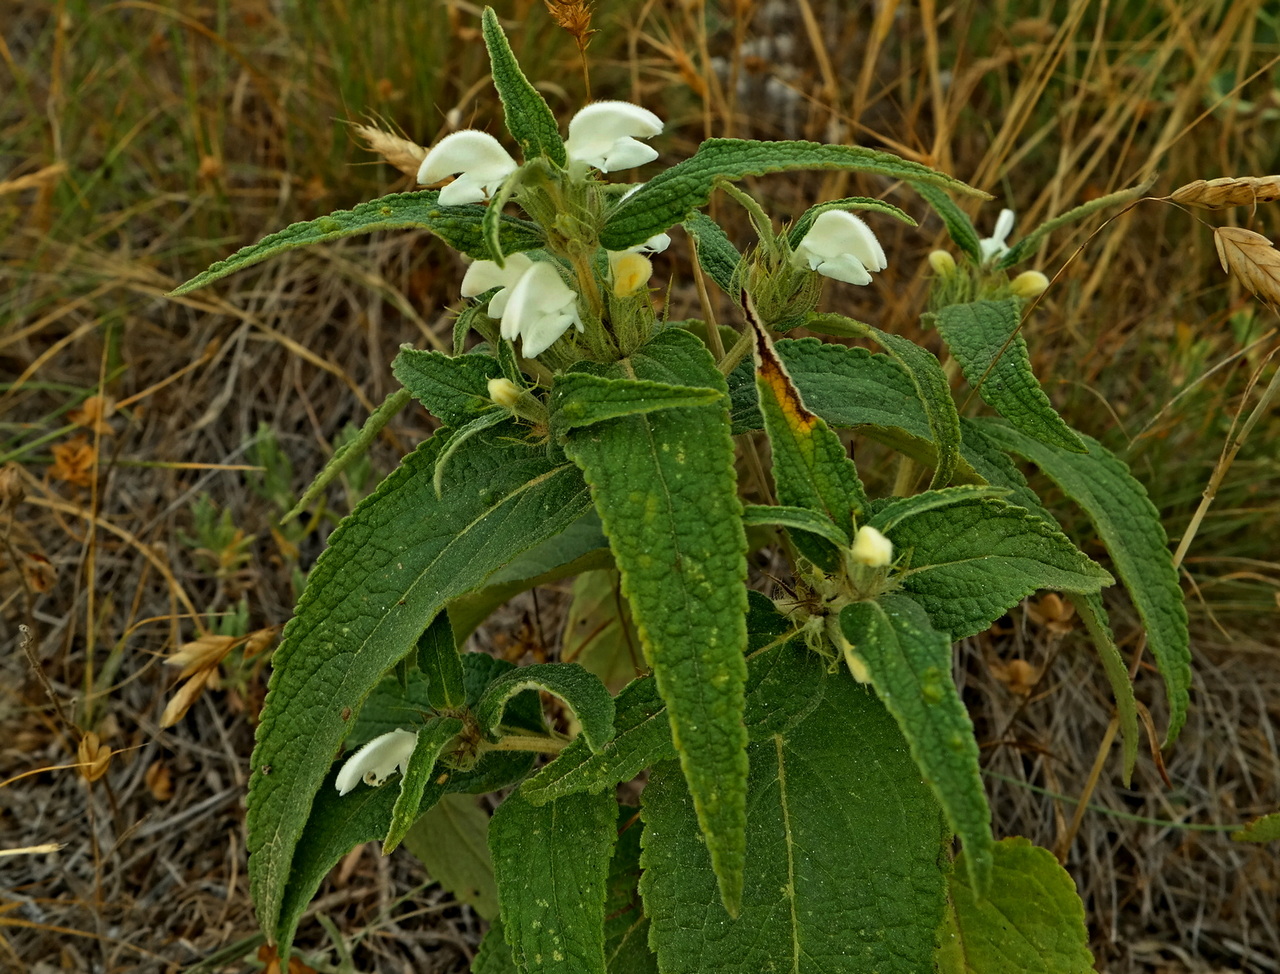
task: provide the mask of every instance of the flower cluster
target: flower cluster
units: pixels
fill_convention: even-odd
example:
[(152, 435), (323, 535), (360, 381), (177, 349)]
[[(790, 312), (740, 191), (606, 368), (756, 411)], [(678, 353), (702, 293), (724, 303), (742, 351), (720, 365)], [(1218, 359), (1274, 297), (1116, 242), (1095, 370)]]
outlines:
[[(502, 267), (492, 260), (478, 260), (468, 268), (460, 289), (463, 297), (475, 297), (495, 288), (500, 289), (490, 299), (485, 313), (501, 322), (501, 336), (512, 341), (520, 337), (524, 356), (531, 358), (543, 353), (571, 327), (584, 331), (577, 294), (552, 260), (534, 260), (524, 254), (506, 255)], [(635, 167), (657, 159), (657, 151), (641, 140), (660, 134), (663, 126), (657, 115), (639, 106), (623, 101), (600, 101), (586, 106), (570, 120), (565, 148), (571, 171), (595, 168), (604, 173)], [(439, 194), (440, 203), (448, 205), (477, 203), (493, 196), (519, 165), (495, 137), (476, 130), (464, 130), (447, 135), (427, 155), (418, 171), (418, 183), (431, 184), (456, 176)], [(615, 295), (623, 296), (638, 292), (651, 272), (651, 265), (638, 252), (664, 250), (671, 240), (666, 234), (659, 234), (623, 254), (611, 256)]]

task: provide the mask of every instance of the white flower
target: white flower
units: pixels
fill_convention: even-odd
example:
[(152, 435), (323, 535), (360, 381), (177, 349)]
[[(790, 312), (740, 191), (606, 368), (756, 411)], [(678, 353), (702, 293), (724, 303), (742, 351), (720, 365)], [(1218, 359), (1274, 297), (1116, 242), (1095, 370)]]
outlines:
[(857, 216), (842, 210), (827, 210), (817, 217), (793, 253), (792, 262), (796, 267), (805, 267), (834, 279), (857, 285), (868, 285), (871, 280), (870, 272), (885, 270), (887, 263), (883, 249), (869, 226)]
[(887, 566), (893, 561), (893, 543), (874, 527), (863, 525), (857, 532), (852, 547), (852, 557), (856, 563), (875, 568)]
[(418, 171), (417, 180), (419, 184), (434, 184), (450, 175), (459, 174), (458, 178), (440, 191), (439, 202), (445, 205), (465, 204), (479, 202), (492, 195), (507, 176), (517, 168), (517, 162), (494, 137), (478, 130), (466, 129), (446, 136), (428, 152)]
[(486, 312), (490, 318), (502, 319), (513, 287), (534, 262), (522, 252), (505, 256), (505, 267), (499, 267), (495, 261), (477, 260), (468, 267), (461, 284), (460, 293), (465, 297), (474, 297), (496, 287), (502, 288), (491, 298)]
[(398, 729), (373, 739), (360, 748), (344, 763), (337, 776), (335, 785), (340, 795), (348, 794), (361, 780), (373, 787), (381, 786), (394, 771), (399, 770), (402, 775), (406, 772), (409, 761), (417, 742), (417, 735), (410, 731)]
[(1005, 242), (1013, 228), (1015, 217), (1014, 211), (1007, 209), (1002, 209), (997, 220), (995, 229), (991, 237), (981, 239), (979, 243), (982, 260), (984, 264), (995, 258), (1001, 257), (1010, 250)]
[(570, 160), (584, 163), (605, 173), (640, 166), (657, 158), (658, 152), (637, 138), (650, 138), (662, 132), (663, 123), (657, 115), (637, 105), (623, 101), (599, 101), (588, 105), (576, 113), (569, 123), (566, 150)]
[(608, 252), (609, 264), (613, 282), (612, 289), (614, 295), (621, 298), (633, 295), (646, 285), (652, 276), (654, 268), (648, 258), (633, 250), (622, 252)]
[(565, 283), (552, 265), (546, 262), (535, 262), (523, 274), (511, 290), (502, 318), (501, 335), (511, 341), (518, 336), (523, 339), (523, 354), (530, 359), (549, 348), (573, 324), (580, 331), (584, 330), (577, 308), (577, 294)]

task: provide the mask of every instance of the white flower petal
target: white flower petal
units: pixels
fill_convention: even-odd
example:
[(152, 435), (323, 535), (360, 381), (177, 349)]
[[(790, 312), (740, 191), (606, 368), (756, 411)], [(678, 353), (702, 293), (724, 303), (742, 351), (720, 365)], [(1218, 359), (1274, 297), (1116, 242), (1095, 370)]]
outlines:
[(477, 202), (493, 194), (504, 179), (517, 168), (518, 164), (497, 139), (481, 131), (468, 129), (449, 134), (429, 151), (419, 169), (417, 179), (420, 184), (434, 184), (451, 175), (460, 174), (455, 181), (441, 190), (440, 202), (445, 205)]
[(386, 778), (396, 770), (405, 773), (410, 758), (416, 746), (417, 736), (414, 732), (398, 729), (373, 739), (360, 748), (344, 763), (337, 776), (335, 786), (341, 796), (347, 794), (361, 781), (376, 787), (385, 782)]
[(642, 165), (657, 158), (658, 151), (638, 140), (652, 137), (662, 132), (663, 123), (657, 115), (637, 105), (623, 101), (601, 101), (585, 106), (570, 120), (566, 148), (570, 160), (581, 162), (605, 172), (616, 171)]
[(852, 557), (855, 562), (870, 567), (885, 567), (892, 563), (893, 555), (893, 543), (876, 528), (864, 525), (857, 532), (852, 547)]
[(991, 237), (979, 239), (979, 245), (983, 263), (1002, 256), (1010, 250), (1006, 242), (1009, 235), (1012, 231), (1015, 219), (1014, 211), (1004, 208), (999, 214), (994, 232)]
[(577, 295), (561, 278), (553, 266), (546, 262), (534, 262), (511, 290), (502, 322), (502, 336), (513, 340), (518, 334), (523, 340), (523, 355), (532, 358), (549, 348), (572, 324), (583, 330), (577, 307)]
[(852, 284), (865, 285), (871, 282), (870, 272), (886, 269), (887, 261), (883, 249), (869, 226), (857, 216), (842, 210), (829, 210), (819, 214), (793, 253), (792, 262), (797, 267), (806, 266), (826, 276)]
[(510, 294), (510, 290), (533, 264), (532, 260), (522, 253), (506, 255), (504, 267), (499, 267), (495, 261), (477, 260), (468, 267), (461, 284), (460, 293), (465, 297), (474, 297), (496, 287), (502, 288), (490, 300), (486, 312), (491, 318), (502, 319)]

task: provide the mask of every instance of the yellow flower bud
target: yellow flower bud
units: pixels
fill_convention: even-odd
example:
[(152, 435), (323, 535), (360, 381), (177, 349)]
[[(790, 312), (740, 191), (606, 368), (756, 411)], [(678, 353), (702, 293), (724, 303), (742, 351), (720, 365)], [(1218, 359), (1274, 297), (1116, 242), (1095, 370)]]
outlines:
[(610, 262), (613, 279), (612, 293), (617, 297), (629, 297), (644, 287), (652, 276), (653, 268), (648, 258), (636, 252), (610, 253)]
[(487, 385), (488, 397), (502, 407), (512, 410), (522, 391), (510, 380), (501, 377), (489, 379)]
[(893, 557), (893, 546), (891, 541), (875, 528), (864, 525), (858, 529), (851, 549), (854, 562), (870, 567), (877, 568), (889, 565)]
[(1046, 275), (1038, 271), (1030, 270), (1022, 273), (1013, 279), (1010, 286), (1014, 294), (1025, 299), (1033, 298), (1043, 293), (1048, 287), (1050, 282)]
[(928, 261), (934, 272), (940, 275), (945, 276), (949, 275), (956, 270), (956, 263), (954, 257), (947, 251), (939, 249), (931, 252), (928, 256)]

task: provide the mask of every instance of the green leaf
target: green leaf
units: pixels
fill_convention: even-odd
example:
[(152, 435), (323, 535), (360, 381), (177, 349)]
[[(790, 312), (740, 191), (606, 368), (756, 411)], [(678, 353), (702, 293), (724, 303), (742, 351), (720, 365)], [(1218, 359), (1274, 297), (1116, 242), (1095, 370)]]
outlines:
[(1137, 200), (1149, 190), (1157, 178), (1154, 174), (1147, 180), (1136, 186), (1094, 199), (1045, 222), (1012, 246), (997, 263), (997, 268), (1004, 269), (1011, 267), (1031, 254), (1048, 235), (1061, 227), (1080, 220), (1096, 212)]
[[(1076, 593), (1096, 592), (1114, 581), (1108, 573), (1077, 549), (1062, 533), (1032, 513), (997, 498), (959, 495), (955, 503), (902, 517), (891, 531), (885, 531), (898, 552), (910, 551), (908, 563), (897, 576), (904, 587), (928, 613), (934, 627), (958, 640), (983, 631), (1021, 600), (1041, 588)], [(880, 529), (878, 514), (869, 523)]]
[(505, 932), (500, 920), (495, 919), (484, 936), (471, 966), (471, 974), (520, 974), (513, 960), (510, 948), (505, 940)]
[(439, 711), (450, 711), (464, 706), (466, 702), (463, 668), (447, 613), (440, 613), (417, 641), (417, 664), (426, 681), (427, 699), (432, 709)]
[(712, 219), (700, 211), (696, 211), (683, 222), (683, 226), (693, 239), (698, 262), (704, 272), (727, 294), (735, 297), (735, 278), (742, 259), (741, 255), (720, 226)]
[(417, 730), (417, 741), (405, 772), (401, 779), (399, 793), (392, 809), (391, 822), (382, 846), (383, 855), (390, 854), (400, 843), (412, 825), (417, 821), (423, 797), (430, 783), (436, 762), (446, 745), (463, 730), (464, 724), (459, 718), (431, 718)]
[(610, 865), (605, 906), (605, 953), (608, 974), (658, 974), (657, 960), (648, 948), (649, 923), (643, 912), (638, 886), (640, 874), (641, 831), (638, 808), (619, 805), (617, 823), (618, 839)]
[(545, 447), (521, 443), (522, 428), (511, 423), (470, 441), (451, 462), (442, 500), (431, 489), (433, 466), (448, 437), (438, 434), (419, 447), (339, 526), (313, 570), (273, 661), (273, 669), (252, 761), (248, 813), (251, 888), (263, 929), (274, 932), (296, 843), (303, 830), (314, 797), (348, 729), (347, 722), (387, 671), (413, 650), (417, 639), (447, 602), (472, 589), (512, 556), (556, 534), (581, 514), (588, 500), (581, 478), (573, 467), (548, 457)]
[(979, 197), (986, 195), (951, 177), (888, 153), (866, 148), (801, 141), (766, 142), (734, 139), (711, 139), (703, 142), (694, 155), (655, 176), (613, 210), (600, 234), (600, 243), (608, 250), (626, 250), (688, 218), (693, 211), (707, 204), (716, 183), (783, 171), (812, 170), (860, 171), (889, 177), (940, 185), (955, 191)]
[(481, 414), (453, 431), (447, 444), (437, 457), (431, 483), (438, 499), (443, 496), (445, 474), (453, 457), (474, 437), (498, 425), (509, 421), (512, 415), (504, 409), (495, 408)]
[[(908, 755), (897, 726), (879, 702), (844, 673), (827, 678), (822, 700), (808, 717), (784, 733), (773, 734), (750, 747), (747, 863), (741, 912), (735, 921), (718, 904), (707, 852), (699, 838), (690, 797), (676, 768), (668, 763), (654, 770), (643, 795), (644, 824), (641, 889), (651, 925), (650, 941), (664, 974), (758, 974), (763, 971), (786, 971), (795, 974), (919, 974), (932, 969), (934, 934), (943, 915), (944, 881), (938, 864), (947, 836), (939, 809)], [(809, 665), (824, 668), (812, 653)]]
[(486, 6), (482, 18), (482, 32), (489, 55), (494, 83), (504, 108), (506, 127), (520, 145), (526, 162), (542, 154), (559, 166), (566, 166), (567, 156), (555, 117), (544, 99), (523, 74), (493, 9)]
[(606, 886), (616, 834), (617, 803), (611, 794), (570, 796), (536, 807), (515, 792), (495, 811), (490, 828), (490, 843), (497, 881), (502, 923), (517, 966), (524, 973), (559, 972), (566, 974), (605, 974), (604, 933)]
[(1231, 837), (1234, 841), (1243, 842), (1263, 843), (1275, 841), (1280, 841), (1280, 811), (1257, 818), (1249, 822), (1242, 829), (1232, 833)]
[(906, 596), (886, 595), (878, 602), (855, 602), (842, 609), (839, 622), (849, 646), (842, 648), (862, 659), (850, 661), (850, 668), (867, 670), (879, 697), (894, 718), (910, 749), (912, 757), (943, 809), (950, 826), (963, 842), (971, 884), (980, 891), (986, 891), (992, 879), (992, 852), (991, 815), (982, 780), (978, 747), (971, 722), (952, 677), (951, 637), (932, 628), (923, 609)]
[(392, 418), (402, 410), (411, 397), (407, 390), (402, 389), (389, 394), (379, 406), (369, 415), (356, 436), (337, 449), (316, 477), (306, 489), (298, 501), (281, 519), (282, 524), (290, 521), (312, 504), (348, 466), (365, 454), (376, 437)]
[[(746, 733), (742, 723), (745, 674), (746, 542), (736, 490), (733, 444), (724, 407), (716, 405), (665, 410), (605, 421), (569, 434), (564, 451), (583, 469), (622, 577), (623, 589), (668, 711), (672, 729), (726, 902), (733, 908), (740, 893), (745, 821)], [(625, 377), (727, 391), (707, 348), (687, 331), (669, 328), (616, 368)]]
[(1123, 782), (1128, 788), (1136, 761), (1140, 736), (1137, 707), (1133, 684), (1130, 678), (1127, 664), (1115, 643), (1104, 604), (1100, 596), (1095, 593), (1070, 595), (1070, 599), (1090, 635), (1098, 654), (1104, 672), (1111, 686), (1117, 709), (1123, 741)]
[(913, 188), (938, 215), (942, 220), (953, 242), (977, 264), (983, 263), (978, 233), (968, 215), (957, 206), (947, 193), (932, 185), (921, 183), (913, 183)]
[(584, 738), (593, 751), (598, 751), (613, 736), (615, 707), (614, 700), (598, 678), (576, 663), (544, 663), (520, 667), (507, 673), (489, 686), (480, 700), (475, 712), (477, 721), (485, 732), (496, 740), (507, 702), (521, 691), (531, 689), (544, 691), (560, 698), (573, 712), (581, 725)]
[(913, 227), (918, 225), (914, 219), (898, 207), (878, 199), (863, 197), (848, 197), (819, 203), (805, 211), (788, 232), (788, 242), (793, 250), (797, 248), (818, 216), (825, 212), (834, 210), (847, 211), (860, 210), (878, 212), (890, 216)]
[(846, 333), (870, 338), (879, 344), (900, 367), (910, 380), (919, 404), (922, 408), (935, 449), (936, 459), (932, 487), (944, 486), (953, 478), (958, 464), (961, 439), (958, 412), (952, 397), (948, 380), (939, 362), (932, 353), (907, 339), (838, 315), (811, 315), (809, 321), (817, 325), (820, 331), (823, 324), (836, 320), (847, 329)]
[(564, 662), (577, 662), (601, 679), (611, 693), (617, 693), (631, 681), (646, 672), (640, 641), (629, 607), (621, 592), (620, 574), (613, 568), (583, 572), (574, 580), (571, 600), (566, 617), (560, 657)]
[(1079, 453), (1088, 452), (1083, 442), (1056, 412), (1032, 371), (1027, 345), (1019, 330), (1022, 303), (1016, 296), (1000, 300), (988, 300), (946, 306), (933, 315), (933, 322), (962, 368), (966, 378), (984, 400), (1018, 429), (1048, 445)]
[[(431, 231), (455, 249), (475, 259), (493, 259), (493, 254), (485, 243), (481, 227), (486, 207), (475, 205), (439, 205), (437, 190), (422, 191), (390, 195), (358, 205), (350, 210), (339, 210), (316, 220), (296, 223), (236, 252), (170, 292), (170, 297), (183, 295), (282, 252), (354, 235), (397, 229), (423, 229)], [(503, 216), (501, 242), (503, 252), (508, 254), (536, 248), (544, 244), (541, 228), (529, 221)]]
[[(537, 805), (577, 791), (598, 792), (635, 777), (643, 768), (677, 757), (666, 710), (652, 677), (634, 680), (617, 696), (616, 736), (598, 752), (592, 752), (583, 742), (575, 742), (521, 786), (521, 794)], [(766, 626), (764, 631), (751, 633), (750, 642), (758, 651), (749, 659), (744, 720), (750, 740), (759, 740), (789, 727), (809, 712), (820, 701), (825, 672), (799, 640), (771, 644), (795, 631), (770, 603), (767, 611), (781, 621), (777, 628), (761, 621), (754, 610), (749, 625)]]
[(846, 532), (841, 531), (826, 515), (805, 508), (767, 505), (749, 505), (744, 508), (743, 523), (747, 526), (770, 526), (775, 525), (785, 527), (792, 531), (803, 531), (823, 539), (837, 547), (849, 545), (850, 539)]
[(909, 497), (893, 499), (877, 510), (872, 523), (882, 532), (889, 532), (902, 520), (936, 509), (983, 498), (1006, 498), (1011, 492), (1008, 488), (985, 485), (962, 485), (938, 490), (930, 490)]
[(495, 921), (499, 911), (494, 869), (487, 842), (489, 816), (471, 795), (446, 795), (413, 825), (404, 838), (404, 846), (423, 863), (429, 875), (460, 902), (471, 905), (482, 918)]
[(553, 429), (560, 433), (576, 428), (591, 426), (602, 421), (647, 413), (658, 410), (721, 404), (726, 394), (719, 388), (699, 388), (645, 380), (609, 378), (584, 372), (568, 372), (557, 377), (551, 396), (551, 420)]
[(406, 345), (402, 347), (392, 364), (393, 374), (425, 408), (447, 426), (460, 427), (495, 407), (488, 393), (488, 380), (502, 376), (499, 364), (492, 356), (479, 353), (450, 356), (441, 352), (416, 349)]
[[(785, 507), (802, 508), (823, 514), (840, 533), (844, 545), (852, 541), (855, 522), (868, 502), (855, 466), (839, 438), (822, 419), (807, 408), (748, 299), (745, 305), (748, 320), (755, 334), (754, 358), (756, 369), (757, 398), (771, 447), (773, 476), (778, 502)], [(830, 571), (837, 562), (829, 544), (802, 534), (793, 538), (803, 554)]]
[(1146, 627), (1149, 646), (1166, 684), (1170, 715), (1165, 747), (1174, 741), (1185, 721), (1191, 678), (1188, 622), (1179, 581), (1159, 514), (1142, 485), (1130, 474), (1128, 467), (1094, 439), (1084, 436), (1088, 454), (1072, 454), (1051, 448), (1003, 424), (988, 421), (981, 424), (982, 431), (1003, 448), (1034, 463), (1085, 511), (1097, 530)]
[(965, 867), (966, 850), (958, 859), (949, 880), (949, 914), (939, 933), (938, 969), (943, 974), (1088, 974), (1094, 970), (1082, 904), (1070, 876), (1048, 850), (1033, 845), (1025, 838), (1012, 837), (995, 844), (995, 875), (988, 891), (976, 895)]

